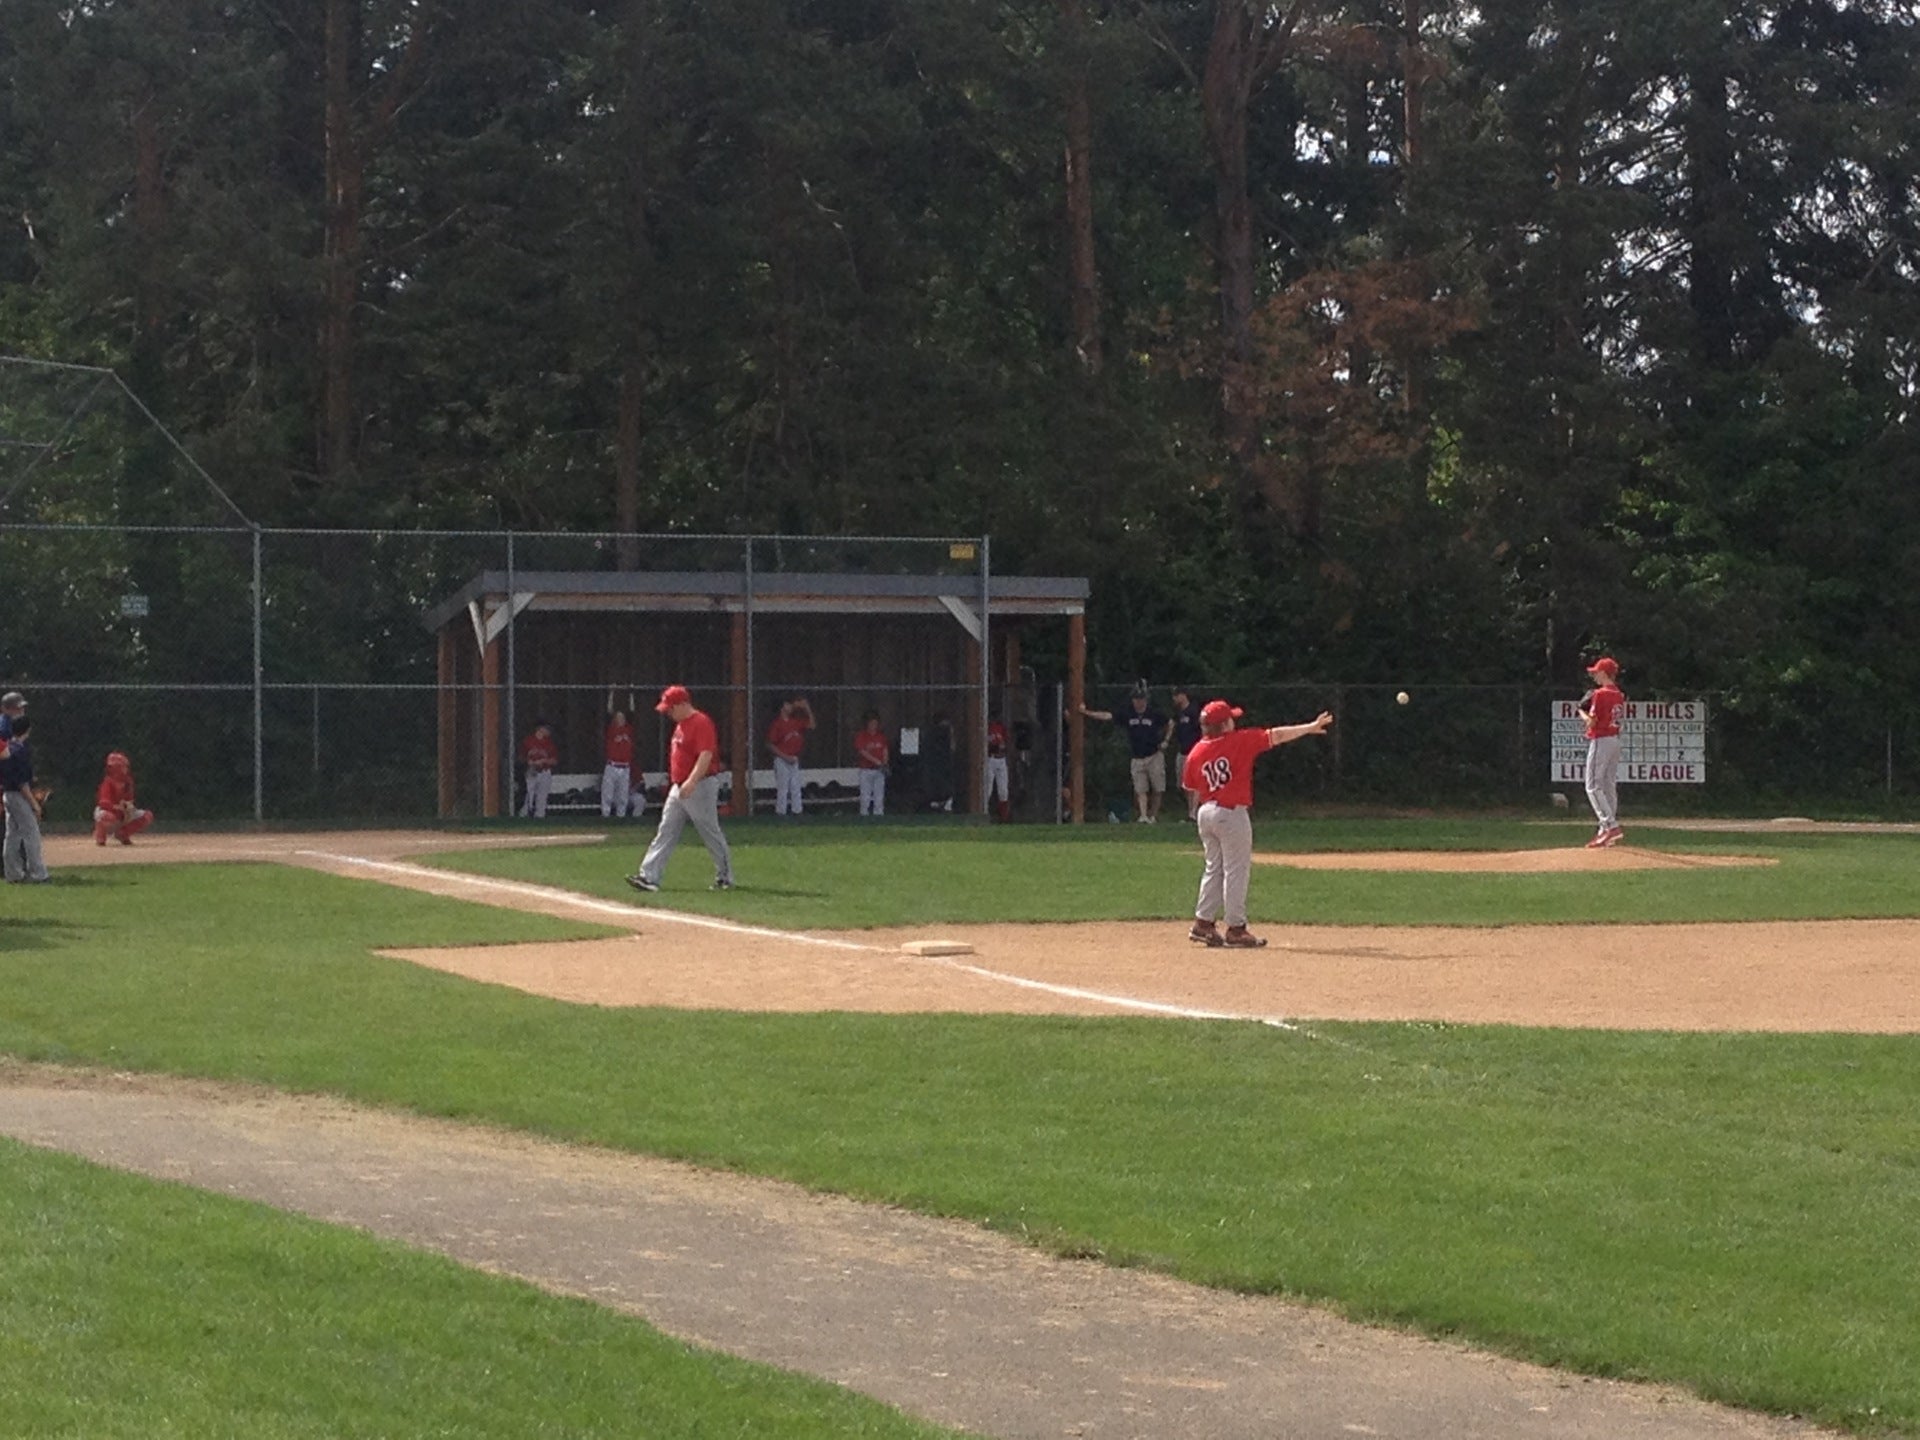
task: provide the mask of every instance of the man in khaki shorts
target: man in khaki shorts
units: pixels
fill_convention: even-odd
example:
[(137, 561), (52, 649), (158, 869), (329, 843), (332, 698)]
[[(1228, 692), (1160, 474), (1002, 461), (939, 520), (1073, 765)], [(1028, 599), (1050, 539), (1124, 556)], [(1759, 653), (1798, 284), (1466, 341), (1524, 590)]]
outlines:
[(1152, 708), (1147, 683), (1143, 680), (1134, 685), (1127, 710), (1116, 712), (1090, 709), (1082, 705), (1079, 713), (1088, 718), (1115, 723), (1125, 732), (1130, 752), (1130, 772), (1138, 823), (1156, 824), (1166, 788), (1166, 751), (1171, 741), (1173, 726), (1167, 718)]

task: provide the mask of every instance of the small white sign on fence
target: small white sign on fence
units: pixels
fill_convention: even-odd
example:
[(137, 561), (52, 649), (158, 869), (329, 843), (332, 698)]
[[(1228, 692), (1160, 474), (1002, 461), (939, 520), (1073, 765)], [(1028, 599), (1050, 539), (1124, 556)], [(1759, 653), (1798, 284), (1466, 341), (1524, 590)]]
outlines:
[[(1622, 783), (1704, 784), (1706, 780), (1705, 746), (1709, 708), (1704, 700), (1628, 701), (1622, 710), (1622, 754), (1619, 779)], [(1550, 781), (1555, 784), (1584, 784), (1587, 743), (1575, 700), (1552, 701)]]
[(122, 618), (138, 618), (147, 617), (151, 611), (149, 597), (144, 594), (125, 594), (120, 597), (119, 606)]

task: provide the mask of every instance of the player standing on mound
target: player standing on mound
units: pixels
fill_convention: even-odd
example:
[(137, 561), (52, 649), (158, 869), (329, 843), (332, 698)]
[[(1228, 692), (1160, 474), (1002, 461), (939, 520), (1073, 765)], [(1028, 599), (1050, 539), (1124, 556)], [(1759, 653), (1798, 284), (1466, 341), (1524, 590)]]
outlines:
[[(1324, 732), (1332, 723), (1332, 714), (1322, 711), (1312, 723), (1241, 731), (1234, 724), (1245, 712), (1218, 699), (1208, 702), (1200, 711), (1202, 737), (1189, 753), (1181, 779), (1183, 787), (1198, 797), (1196, 821), (1206, 858), (1190, 940), (1213, 947), (1260, 948), (1268, 943), (1248, 930), (1246, 905), (1252, 854), (1253, 765), (1259, 755), (1271, 748)], [(1223, 932), (1216, 921), (1223, 917), (1227, 925)]]
[(1588, 667), (1588, 674), (1597, 680), (1597, 688), (1582, 700), (1577, 710), (1586, 723), (1587, 754), (1585, 770), (1585, 788), (1599, 828), (1586, 848), (1606, 848), (1617, 844), (1625, 835), (1618, 822), (1618, 771), (1621, 754), (1621, 720), (1626, 698), (1616, 683), (1620, 666), (1611, 657), (1602, 656)]

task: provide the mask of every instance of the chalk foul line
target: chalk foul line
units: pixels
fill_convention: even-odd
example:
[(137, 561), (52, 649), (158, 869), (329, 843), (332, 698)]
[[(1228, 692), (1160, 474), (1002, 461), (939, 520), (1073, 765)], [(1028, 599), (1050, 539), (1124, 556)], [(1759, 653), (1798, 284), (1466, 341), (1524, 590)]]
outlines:
[(1202, 1009), (1038, 980), (944, 957), (918, 956), (888, 947), (740, 923), (710, 916), (607, 900), (566, 889), (333, 852), (302, 849), (295, 856), (371, 871), (437, 882), (451, 882), (482, 891), (526, 898), (628, 920), (646, 918), (747, 937), (885, 956), (895, 960), (940, 966), (992, 982), (1136, 1012), (1193, 1020), (1249, 1022), (1303, 1034), (1302, 1027), (1282, 1017)]

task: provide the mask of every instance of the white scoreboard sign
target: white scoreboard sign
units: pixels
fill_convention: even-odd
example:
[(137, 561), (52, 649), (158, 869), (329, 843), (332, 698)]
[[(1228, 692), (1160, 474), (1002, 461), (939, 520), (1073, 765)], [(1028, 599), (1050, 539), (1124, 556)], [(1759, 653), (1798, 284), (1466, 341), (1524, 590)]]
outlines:
[[(1708, 710), (1705, 700), (1629, 701), (1622, 708), (1622, 755), (1619, 778), (1622, 783), (1661, 783), (1704, 784), (1706, 779), (1705, 746)], [(1576, 700), (1553, 701), (1551, 712), (1551, 783), (1585, 783), (1586, 742)]]

